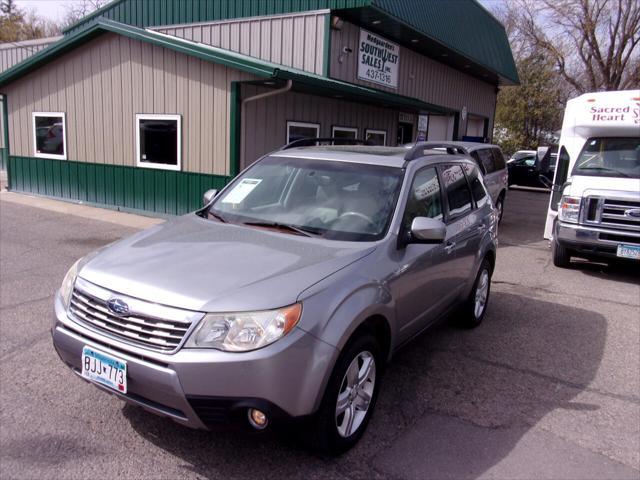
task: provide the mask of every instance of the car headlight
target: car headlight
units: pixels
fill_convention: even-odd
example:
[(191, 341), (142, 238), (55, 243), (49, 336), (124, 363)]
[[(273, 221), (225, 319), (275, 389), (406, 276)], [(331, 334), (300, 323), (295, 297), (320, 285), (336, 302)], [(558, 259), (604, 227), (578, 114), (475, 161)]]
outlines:
[(77, 275), (78, 271), (78, 265), (82, 259), (79, 259), (73, 264), (66, 274), (63, 280), (60, 288), (60, 292), (63, 302), (65, 309), (68, 309), (71, 296)]
[(581, 197), (562, 196), (559, 206), (558, 213), (558, 217), (560, 221), (571, 223), (578, 223), (581, 204)]
[(275, 310), (250, 312), (207, 314), (190, 336), (185, 347), (190, 348), (212, 348), (226, 351), (241, 352), (258, 349), (270, 344), (281, 338), (291, 331), (299, 321), (302, 310), (301, 304), (297, 303), (290, 306)]

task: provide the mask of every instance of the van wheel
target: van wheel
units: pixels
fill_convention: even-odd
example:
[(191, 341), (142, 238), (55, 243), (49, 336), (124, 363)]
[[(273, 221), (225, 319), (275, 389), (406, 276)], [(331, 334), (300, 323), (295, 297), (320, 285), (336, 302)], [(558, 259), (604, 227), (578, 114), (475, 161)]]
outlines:
[(558, 243), (555, 238), (552, 242), (552, 252), (553, 262), (556, 267), (563, 268), (568, 268), (570, 265), (571, 257), (570, 250), (563, 246)]
[(364, 334), (349, 342), (341, 354), (332, 373), (319, 410), (315, 417), (315, 430), (312, 442), (314, 448), (328, 454), (337, 455), (345, 452), (354, 446), (362, 436), (371, 417), (378, 396), (381, 368), (381, 357), (379, 344), (371, 334)]
[(490, 295), (491, 279), (492, 270), (489, 261), (485, 258), (482, 262), (472, 289), (462, 313), (462, 317), (458, 320), (461, 327), (470, 329), (479, 326), (482, 322), (486, 313), (486, 309)]

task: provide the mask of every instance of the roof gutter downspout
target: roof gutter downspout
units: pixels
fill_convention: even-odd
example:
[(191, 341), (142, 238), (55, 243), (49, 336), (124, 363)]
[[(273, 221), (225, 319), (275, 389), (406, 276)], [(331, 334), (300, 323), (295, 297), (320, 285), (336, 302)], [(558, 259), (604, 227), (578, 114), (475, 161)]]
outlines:
[(244, 162), (242, 160), (244, 152), (245, 138), (246, 133), (245, 124), (245, 112), (247, 103), (283, 94), (289, 92), (292, 88), (293, 82), (290, 78), (284, 87), (276, 90), (255, 95), (241, 100), (240, 125), (240, 138), (239, 155), (241, 167)]

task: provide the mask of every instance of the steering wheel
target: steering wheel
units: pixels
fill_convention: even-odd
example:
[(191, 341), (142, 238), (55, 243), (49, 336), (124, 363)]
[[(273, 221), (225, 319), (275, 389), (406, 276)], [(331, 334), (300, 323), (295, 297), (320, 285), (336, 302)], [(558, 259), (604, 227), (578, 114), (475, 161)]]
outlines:
[(354, 211), (349, 211), (342, 213), (338, 218), (338, 220), (340, 220), (344, 217), (351, 216), (356, 217), (367, 222), (374, 229), (378, 228), (377, 227), (377, 226), (371, 218), (367, 216), (362, 213)]

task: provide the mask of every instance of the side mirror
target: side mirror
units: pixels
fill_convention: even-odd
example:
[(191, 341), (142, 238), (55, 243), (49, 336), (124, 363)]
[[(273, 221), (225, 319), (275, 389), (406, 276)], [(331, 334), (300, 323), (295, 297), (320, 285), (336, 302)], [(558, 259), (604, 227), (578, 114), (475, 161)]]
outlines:
[(413, 219), (411, 226), (411, 236), (408, 243), (442, 243), (446, 237), (446, 226), (442, 221), (427, 217), (417, 217)]
[(203, 206), (206, 206), (210, 204), (218, 193), (218, 189), (208, 189), (204, 194), (202, 199), (203, 203)]

